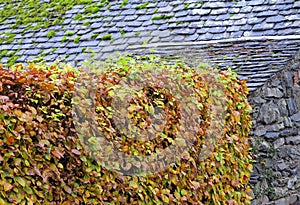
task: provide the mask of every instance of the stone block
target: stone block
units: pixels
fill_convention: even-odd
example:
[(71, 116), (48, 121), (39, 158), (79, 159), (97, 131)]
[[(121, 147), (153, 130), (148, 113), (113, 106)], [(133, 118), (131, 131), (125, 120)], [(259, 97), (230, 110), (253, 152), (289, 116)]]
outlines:
[(287, 137), (286, 140), (285, 138), (286, 144), (299, 145), (300, 143), (300, 135), (296, 136)]
[(279, 133), (277, 132), (268, 132), (265, 134), (265, 138), (270, 139), (277, 139), (279, 137)]
[[(290, 98), (286, 100), (287, 106), (289, 113), (289, 115), (293, 115), (294, 114), (298, 111), (297, 106), (295, 99), (296, 98)], [(300, 121), (300, 117), (299, 115), (299, 119)]]
[(260, 113), (259, 116), (260, 120), (265, 124), (270, 124), (277, 121), (277, 120), (280, 116), (280, 112), (278, 107), (275, 103), (271, 101), (270, 103), (263, 104), (259, 112)]
[(283, 144), (284, 146), (285, 140), (284, 138), (280, 138), (276, 140), (275, 140), (273, 144), (274, 145), (274, 149), (277, 149), (280, 148)]
[(274, 98), (281, 98), (285, 95), (284, 94), (279, 88), (266, 88), (265, 92), (264, 93), (265, 97)]

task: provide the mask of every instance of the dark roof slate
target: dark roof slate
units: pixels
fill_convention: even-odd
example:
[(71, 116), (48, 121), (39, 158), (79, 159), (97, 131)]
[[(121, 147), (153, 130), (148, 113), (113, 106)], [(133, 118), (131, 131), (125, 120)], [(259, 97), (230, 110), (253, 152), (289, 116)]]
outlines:
[[(120, 1), (111, 1), (108, 8), (104, 7), (98, 12), (81, 21), (74, 19), (77, 14), (84, 14), (84, 6), (78, 5), (67, 11), (64, 17), (64, 22), (60, 25), (51, 26), (46, 29), (28, 30), (21, 34), (26, 25), (22, 25), (15, 29), (11, 29), (16, 20), (13, 16), (0, 24), (0, 38), (5, 36), (4, 33), (9, 32), (16, 34), (13, 41), (9, 43), (2, 43), (0, 47), (0, 53), (5, 50), (16, 51), (15, 55), (20, 57), (15, 61), (23, 63), (40, 55), (48, 62), (59, 59), (78, 65), (89, 56), (83, 53), (86, 48), (94, 50), (102, 59), (115, 51), (140, 51), (149, 47), (141, 47), (146, 44), (154, 45), (162, 42), (161, 46), (155, 46), (163, 53), (173, 51), (178, 48), (171, 43), (192, 42), (196, 44), (181, 44), (178, 49), (191, 49), (215, 66), (223, 69), (228, 65), (238, 72), (240, 77), (247, 80), (250, 89), (254, 90), (265, 82), (271, 76), (282, 69), (288, 60), (292, 58), (300, 48), (300, 1), (288, 0), (271, 0), (215, 1), (201, 0), (169, 1), (165, 0), (159, 1), (152, 1), (143, 9), (136, 8), (147, 1), (132, 0), (120, 9)], [(9, 52), (0, 59), (5, 64), (9, 58)], [(51, 38), (46, 37), (50, 30), (56, 31), (55, 35)], [(270, 36), (282, 37), (273, 40)], [(215, 40), (224, 40), (216, 43), (211, 43)], [(73, 35), (65, 36), (71, 31)], [(4, 8), (0, 3), (0, 10)], [(208, 55), (200, 55), (204, 52)], [(107, 37), (108, 33), (112, 37)], [(137, 49), (137, 45), (142, 46)]]

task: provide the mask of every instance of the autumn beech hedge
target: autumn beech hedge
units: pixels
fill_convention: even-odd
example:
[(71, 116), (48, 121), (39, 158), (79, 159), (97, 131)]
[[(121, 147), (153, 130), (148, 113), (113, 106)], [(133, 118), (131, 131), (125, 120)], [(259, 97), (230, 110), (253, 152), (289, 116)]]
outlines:
[[(67, 65), (54, 65), (50, 66), (31, 63), (27, 66), (18, 64), (9, 69), (0, 66), (0, 204), (156, 204), (250, 204), (249, 188), (248, 183), (252, 167), (248, 134), (251, 126), (250, 109), (246, 96), (248, 92), (245, 82), (238, 80), (232, 71), (216, 71), (202, 65), (202, 68), (193, 67), (181, 62), (170, 62), (157, 56), (150, 55), (141, 57), (121, 57), (112, 61), (90, 64), (77, 70)], [(174, 162), (164, 158), (165, 166), (156, 169), (159, 165), (140, 160), (155, 153), (158, 157), (168, 147), (182, 143), (183, 139), (187, 140), (193, 138), (191, 146), (182, 146), (172, 151), (175, 156), (166, 155), (165, 158), (176, 157)], [(97, 144), (100, 137), (105, 138), (117, 151), (112, 153)], [(113, 153), (123, 152), (129, 156), (135, 156), (136, 161), (124, 161)], [(222, 111), (213, 112), (214, 104), (218, 104), (218, 98), (222, 99)], [(139, 140), (131, 136), (139, 133), (145, 140)], [(212, 116), (223, 112), (222, 119)], [(129, 93), (120, 92), (126, 88)], [(121, 124), (124, 120), (130, 122)], [(138, 86), (133, 89), (129, 86)]]

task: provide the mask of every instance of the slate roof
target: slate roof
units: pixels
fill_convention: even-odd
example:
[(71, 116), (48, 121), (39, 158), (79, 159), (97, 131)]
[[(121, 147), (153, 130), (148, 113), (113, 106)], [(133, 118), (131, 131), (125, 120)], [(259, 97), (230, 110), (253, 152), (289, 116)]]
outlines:
[[(0, 38), (8, 31), (16, 34), (12, 43), (1, 43), (0, 52), (4, 50), (16, 51), (15, 55), (20, 57), (15, 61), (25, 63), (43, 53), (45, 61), (51, 62), (57, 59), (62, 59), (75, 65), (79, 65), (89, 55), (82, 52), (87, 48), (93, 50), (101, 59), (115, 51), (146, 52), (147, 48), (154, 47), (162, 53), (174, 54), (183, 49), (190, 49), (190, 53), (197, 53), (197, 57), (201, 56), (213, 65), (222, 69), (228, 65), (238, 72), (240, 77), (247, 80), (249, 88), (253, 90), (260, 86), (275, 73), (283, 69), (286, 62), (294, 56), (300, 49), (300, 1), (290, 0), (257, 0), (229, 1), (229, 2), (210, 0), (161, 1), (129, 0), (128, 4), (120, 8), (121, 1), (111, 1), (108, 7), (103, 7), (96, 13), (87, 17), (84, 21), (75, 20), (75, 15), (84, 14), (84, 5), (78, 5), (67, 11), (64, 17), (64, 22), (60, 25), (51, 26), (47, 29), (33, 30), (27, 30), (22, 36), (21, 31), (27, 26), (22, 25), (18, 28), (11, 29), (16, 20), (13, 16), (0, 24)], [(67, 32), (74, 32), (67, 41), (61, 42)], [(56, 34), (51, 38), (47, 37), (49, 30), (55, 30)], [(111, 34), (111, 40), (102, 40), (104, 35)], [(5, 64), (9, 58), (8, 54), (0, 60)], [(149, 2), (143, 9), (137, 8), (145, 2)], [(78, 43), (74, 41), (79, 35), (80, 39)], [(0, 10), (4, 9), (4, 5), (0, 5)], [(84, 24), (87, 20), (90, 24)]]

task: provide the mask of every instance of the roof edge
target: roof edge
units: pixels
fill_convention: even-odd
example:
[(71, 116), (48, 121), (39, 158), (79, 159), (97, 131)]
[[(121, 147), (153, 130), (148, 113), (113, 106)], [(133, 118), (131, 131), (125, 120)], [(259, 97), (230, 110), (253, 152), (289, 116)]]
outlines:
[(169, 46), (185, 46), (200, 45), (207, 44), (226, 43), (242, 42), (247, 41), (258, 41), (277, 40), (289, 40), (300, 39), (300, 35), (286, 35), (284, 36), (263, 36), (247, 37), (233, 38), (216, 40), (198, 41), (178, 42), (169, 42), (155, 43), (144, 45), (129, 45), (127, 49), (131, 50), (140, 49), (151, 48)]

